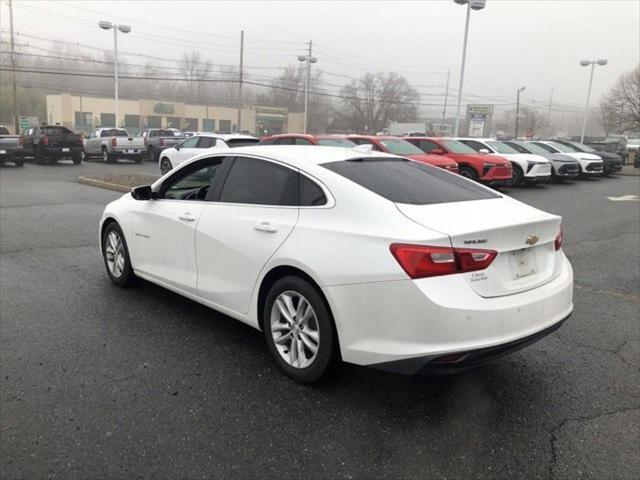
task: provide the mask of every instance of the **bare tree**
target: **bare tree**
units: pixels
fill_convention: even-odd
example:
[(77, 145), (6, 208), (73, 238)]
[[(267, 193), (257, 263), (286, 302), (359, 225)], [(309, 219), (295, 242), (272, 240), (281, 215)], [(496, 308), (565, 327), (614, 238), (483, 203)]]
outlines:
[(341, 89), (343, 108), (337, 113), (349, 123), (352, 130), (362, 132), (376, 132), (383, 129), (389, 121), (405, 122), (416, 121), (418, 110), (419, 93), (411, 87), (405, 78), (395, 73), (381, 73), (375, 74), (368, 73), (359, 79), (352, 82)]
[(528, 137), (533, 137), (548, 126), (548, 122), (545, 116), (536, 110), (531, 108), (523, 107), (520, 111), (520, 117), (522, 121), (521, 125)]
[(638, 132), (640, 129), (640, 65), (633, 70), (625, 73), (621, 75), (613, 86), (600, 102), (601, 121), (606, 119), (606, 127), (603, 123), (602, 125), (605, 130), (617, 130), (618, 133), (631, 132)]
[(182, 76), (187, 83), (187, 89), (188, 101), (194, 103), (202, 103), (204, 99), (204, 84), (203, 80), (207, 79), (210, 75), (213, 63), (209, 60), (204, 60), (199, 52), (194, 50), (190, 54), (184, 53), (179, 63)]

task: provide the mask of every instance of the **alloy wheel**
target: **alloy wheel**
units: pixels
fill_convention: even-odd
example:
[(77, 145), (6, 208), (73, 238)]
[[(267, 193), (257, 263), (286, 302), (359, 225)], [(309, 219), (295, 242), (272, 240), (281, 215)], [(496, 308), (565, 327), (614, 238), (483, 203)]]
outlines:
[(163, 158), (161, 161), (161, 165), (160, 166), (161, 172), (163, 175), (169, 172), (172, 168), (172, 166), (170, 162), (167, 158)]
[(113, 230), (109, 232), (106, 240), (105, 253), (106, 262), (110, 272), (115, 278), (119, 278), (123, 273), (125, 266), (125, 259), (124, 246), (119, 234)]
[(311, 365), (317, 356), (320, 344), (320, 335), (318, 321), (314, 309), (304, 296), (297, 292), (289, 290), (282, 293), (276, 298), (271, 308), (270, 323), (271, 333), (276, 349), (283, 360), (292, 367), (302, 369)]

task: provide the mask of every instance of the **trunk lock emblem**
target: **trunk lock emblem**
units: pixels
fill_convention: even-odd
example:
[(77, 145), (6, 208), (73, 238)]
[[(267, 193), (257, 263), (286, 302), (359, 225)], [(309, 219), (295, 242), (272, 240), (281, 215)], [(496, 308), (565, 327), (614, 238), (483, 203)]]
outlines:
[(535, 235), (531, 235), (526, 239), (525, 243), (529, 245), (533, 245), (537, 243), (539, 239), (539, 237)]

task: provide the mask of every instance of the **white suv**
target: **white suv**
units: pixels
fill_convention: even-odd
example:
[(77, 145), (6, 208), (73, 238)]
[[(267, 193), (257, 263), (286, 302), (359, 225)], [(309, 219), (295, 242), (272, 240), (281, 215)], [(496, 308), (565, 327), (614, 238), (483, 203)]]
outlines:
[(561, 153), (575, 158), (580, 163), (580, 173), (583, 175), (591, 175), (602, 174), (603, 170), (603, 162), (601, 157), (597, 155), (588, 153), (578, 152), (571, 148), (558, 142), (550, 141), (532, 141), (532, 143), (552, 153)]

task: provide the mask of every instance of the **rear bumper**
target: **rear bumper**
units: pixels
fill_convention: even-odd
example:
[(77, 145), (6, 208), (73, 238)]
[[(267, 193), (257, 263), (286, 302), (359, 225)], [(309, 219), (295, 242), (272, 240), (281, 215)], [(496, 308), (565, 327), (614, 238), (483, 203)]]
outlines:
[(12, 149), (0, 147), (0, 161), (3, 161), (10, 160), (15, 157), (22, 157), (24, 153), (22, 148), (17, 149), (13, 148)]
[(48, 156), (52, 156), (59, 157), (68, 156), (74, 154), (81, 154), (84, 150), (83, 145), (78, 146), (60, 147), (45, 147), (43, 150), (44, 155)]
[(520, 293), (491, 298), (482, 297), (470, 288), (468, 274), (462, 274), (422, 279), (333, 286), (323, 288), (332, 310), (338, 334), (342, 357), (347, 362), (390, 370), (398, 373), (415, 374), (435, 359), (444, 355), (475, 352), (468, 360), (475, 361), (488, 356), (479, 352), (506, 351), (509, 344), (525, 346), (526, 340), (560, 323), (573, 312), (573, 270), (563, 253), (558, 275), (546, 284)]
[(141, 155), (146, 152), (146, 148), (141, 147), (137, 148), (113, 148), (111, 152), (114, 155), (121, 157), (133, 156), (137, 156)]

